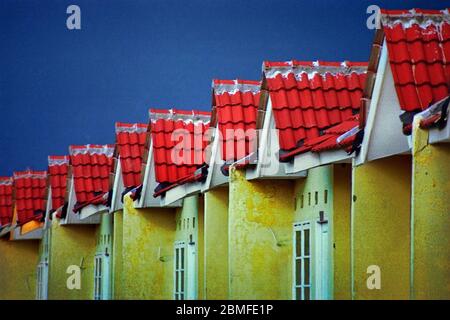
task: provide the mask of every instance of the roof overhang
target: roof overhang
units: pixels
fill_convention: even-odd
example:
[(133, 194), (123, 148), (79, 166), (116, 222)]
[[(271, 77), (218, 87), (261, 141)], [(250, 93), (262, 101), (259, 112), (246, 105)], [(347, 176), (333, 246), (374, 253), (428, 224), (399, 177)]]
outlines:
[(12, 232), (11, 235), (11, 240), (33, 240), (42, 239), (43, 235), (43, 230), (44, 222), (42, 222), (33, 220), (26, 223), (21, 226), (16, 226)]
[(14, 230), (15, 226), (16, 225), (11, 224), (7, 224), (9, 225), (5, 225), (0, 228), (0, 238), (5, 236), (9, 234), (10, 232)]
[(280, 162), (278, 156), (280, 147), (279, 146), (279, 140), (275, 125), (275, 121), (273, 116), (271, 99), (268, 97), (262, 128), (258, 130), (258, 160), (256, 166), (251, 167), (246, 170), (246, 177), (248, 180), (259, 179), (295, 179), (307, 177), (307, 171), (299, 172), (289, 172), (288, 169), (289, 164), (287, 163)]
[(156, 177), (155, 170), (153, 147), (153, 142), (150, 138), (150, 143), (147, 162), (145, 166), (145, 172), (142, 190), (140, 199), (135, 202), (135, 207), (138, 208), (165, 207), (165, 206), (172, 207), (182, 207), (182, 198), (188, 194), (186, 194), (183, 196), (183, 190), (178, 188), (183, 186), (176, 187), (166, 192), (166, 197), (157, 198), (153, 197), (154, 191), (158, 184), (155, 178)]
[(70, 177), (69, 181), (69, 185), (68, 202), (67, 211), (66, 215), (64, 219), (60, 219), (60, 225), (81, 224), (100, 224), (101, 214), (108, 211), (108, 207), (101, 205), (89, 205), (83, 208), (78, 214), (73, 211), (76, 203), (76, 198), (74, 186), (74, 178)]
[(384, 39), (380, 56), (371, 99), (368, 103), (368, 111), (364, 134), (360, 152), (355, 158), (355, 164), (360, 165), (373, 160), (384, 158), (400, 154), (409, 154), (411, 151), (411, 136), (407, 136), (403, 134), (402, 122), (399, 117), (402, 112), (395, 89), (395, 85), (389, 62), (386, 42)]
[(450, 102), (450, 96), (449, 96), (437, 102), (431, 106), (427, 109), (414, 116), (423, 119), (425, 119), (435, 114), (439, 107), (445, 107), (442, 112), (447, 113), (440, 116), (445, 119), (445, 126), (442, 128), (435, 127), (431, 127), (425, 130), (429, 130), (428, 142), (431, 144), (446, 143), (450, 143), (450, 126), (448, 123), (449, 112)]
[(292, 162), (286, 164), (286, 171), (289, 173), (294, 173), (308, 170), (317, 167), (330, 164), (337, 163), (351, 163), (352, 161), (353, 155), (349, 155), (345, 150), (341, 149), (337, 150), (322, 151), (317, 153), (309, 152), (295, 156)]

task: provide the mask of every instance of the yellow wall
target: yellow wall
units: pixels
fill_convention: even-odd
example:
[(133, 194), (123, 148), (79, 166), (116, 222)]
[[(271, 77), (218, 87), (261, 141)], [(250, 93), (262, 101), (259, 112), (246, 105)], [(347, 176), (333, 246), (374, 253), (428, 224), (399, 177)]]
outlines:
[(113, 213), (113, 247), (112, 270), (112, 297), (117, 300), (124, 299), (123, 296), (122, 282), (123, 280), (122, 273), (123, 275), (122, 265), (123, 261), (122, 257), (123, 251), (122, 252), (123, 236), (123, 209)]
[[(175, 210), (167, 208), (157, 208), (135, 209), (131, 198), (127, 194), (124, 198), (124, 207), (122, 219), (122, 261), (121, 274), (122, 278), (121, 285), (117, 287), (119, 275), (115, 275), (115, 296), (124, 299), (173, 299), (173, 248), (175, 232)], [(118, 248), (121, 246), (115, 245), (114, 256), (120, 254)], [(116, 229), (118, 212), (115, 216), (115, 231)]]
[(32, 240), (10, 241), (3, 238), (0, 241), (0, 300), (13, 299), (35, 299), (36, 293), (36, 267), (38, 259), (39, 247), (39, 240)]
[[(48, 294), (48, 299), (81, 300), (88, 300), (93, 299), (93, 292), (94, 258), (96, 247), (96, 241), (97, 225), (67, 225), (61, 226), (55, 219), (52, 224), (50, 247), (49, 281)], [(65, 272), (70, 265), (81, 266), (81, 289), (75, 289), (71, 290), (67, 288), (67, 279), (71, 276)]]
[(413, 201), (413, 281), (412, 299), (450, 299), (450, 179), (450, 144), (428, 145), (428, 132), (417, 128), (416, 124), (414, 131), (413, 166), (414, 170)]
[(333, 192), (331, 196), (333, 203), (333, 267), (333, 276), (334, 280), (332, 283), (334, 295), (334, 299), (351, 299), (351, 193), (352, 169), (350, 164), (342, 165), (336, 163), (333, 167)]
[(288, 180), (268, 180), (246, 181), (244, 172), (232, 168), (230, 172), (229, 215), (229, 299), (291, 299), (292, 295), (291, 289), (292, 269), (292, 228), (294, 207), (293, 182)]
[(205, 238), (205, 282), (204, 291), (205, 299), (228, 299), (228, 195), (229, 191), (228, 187), (220, 187), (209, 191), (205, 193), (205, 226), (204, 230)]
[[(354, 168), (352, 220), (352, 230), (353, 248), (352, 252), (353, 268), (352, 272), (354, 289), (354, 299), (409, 299), (410, 257), (410, 214), (411, 192), (411, 156), (396, 156), (370, 162)], [(367, 285), (367, 268), (371, 265), (378, 265), (381, 270), (381, 289), (368, 290)]]

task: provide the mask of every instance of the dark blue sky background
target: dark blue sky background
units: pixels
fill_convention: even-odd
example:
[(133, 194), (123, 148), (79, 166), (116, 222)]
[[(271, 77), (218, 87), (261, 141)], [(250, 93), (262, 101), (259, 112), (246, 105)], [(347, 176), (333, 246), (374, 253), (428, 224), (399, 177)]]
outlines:
[[(371, 3), (386, 8), (444, 8), (444, 1), (385, 1), (263, 0), (228, 1), (220, 0), (161, 0), (157, 1), (117, 0), (64, 1), (60, 0), (32, 1), (0, 0), (0, 175), (11, 175), (13, 171), (27, 168), (46, 169), (48, 154), (67, 154), (69, 144), (114, 143), (114, 122), (148, 122), (148, 108), (210, 109), (211, 97), (211, 79), (260, 79), (262, 60), (351, 60), (364, 61), (368, 59), (374, 31), (366, 29), (366, 9)], [(70, 31), (66, 28), (66, 7), (75, 3), (81, 7), (82, 30)]]

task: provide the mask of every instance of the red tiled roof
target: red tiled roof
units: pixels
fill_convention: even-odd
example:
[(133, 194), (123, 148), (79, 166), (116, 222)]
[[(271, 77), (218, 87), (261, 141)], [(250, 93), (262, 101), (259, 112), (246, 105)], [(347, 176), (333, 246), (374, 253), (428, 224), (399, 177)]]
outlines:
[(217, 114), (217, 119), (220, 135), (220, 142), (222, 153), (222, 159), (227, 162), (233, 162), (243, 158), (255, 151), (256, 143), (256, 125), (257, 111), (259, 103), (261, 82), (257, 81), (237, 80), (213, 80), (213, 109)]
[(11, 223), (13, 214), (13, 179), (10, 177), (0, 177), (0, 226), (7, 225)]
[(46, 198), (47, 176), (47, 171), (38, 171), (26, 170), (28, 171), (14, 172), (15, 201), (17, 213), (17, 224), (22, 225), (32, 220), (39, 220), (44, 216), (46, 209)]
[(141, 173), (142, 161), (147, 135), (148, 124), (144, 124), (134, 123), (136, 124), (122, 123), (117, 122), (116, 125), (116, 137), (117, 145), (120, 157), (123, 181), (126, 188), (135, 187), (139, 186), (142, 183), (141, 178)]
[(56, 210), (65, 204), (65, 198), (67, 183), (67, 178), (69, 162), (69, 156), (48, 156), (48, 170), (50, 178), (50, 183), (52, 199), (52, 210)]
[(150, 113), (155, 169), (156, 181), (161, 184), (160, 188), (155, 192), (155, 196), (161, 194), (176, 185), (200, 179), (204, 176), (195, 171), (205, 164), (205, 150), (209, 142), (206, 135), (209, 128), (210, 113), (201, 111), (167, 110), (151, 109)]
[[(401, 109), (408, 113), (416, 113), (427, 108), (431, 105), (449, 95), (450, 85), (450, 16), (448, 10), (429, 10), (413, 9), (411, 10), (382, 10), (382, 16), (381, 20), (383, 27), (388, 50), (390, 64)], [(411, 117), (408, 122), (404, 124), (404, 132), (409, 134)]]
[[(330, 128), (352, 118), (354, 114), (358, 113), (366, 76), (367, 62), (304, 62), (295, 60), (287, 62), (264, 62), (264, 73), (271, 100), (276, 127), (279, 131), (279, 141), (282, 154), (280, 158), (286, 159), (288, 153), (291, 157), (296, 154), (307, 151), (319, 151), (327, 145), (316, 145), (318, 142), (322, 143), (330, 137), (325, 131)], [(318, 148), (312, 148), (315, 144)]]
[(77, 202), (74, 211), (77, 211), (84, 206), (91, 204), (106, 204), (109, 190), (109, 176), (112, 169), (113, 161), (114, 145), (85, 145), (81, 146), (70, 146), (70, 162), (74, 179), (74, 184)]

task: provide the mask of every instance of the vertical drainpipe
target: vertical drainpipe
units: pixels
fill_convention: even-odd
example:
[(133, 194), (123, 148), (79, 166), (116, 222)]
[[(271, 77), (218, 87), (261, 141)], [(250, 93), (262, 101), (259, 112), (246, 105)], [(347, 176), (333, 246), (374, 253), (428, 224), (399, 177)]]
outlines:
[(107, 266), (109, 267), (105, 271), (107, 272), (106, 283), (103, 289), (105, 293), (106, 299), (109, 300), (113, 297), (111, 296), (112, 272), (112, 261), (113, 257), (112, 252), (112, 238), (113, 234), (112, 229), (112, 213), (105, 213), (101, 215), (100, 234), (100, 239), (101, 239), (98, 249), (97, 247), (97, 252), (103, 254), (108, 257), (109, 262)]

